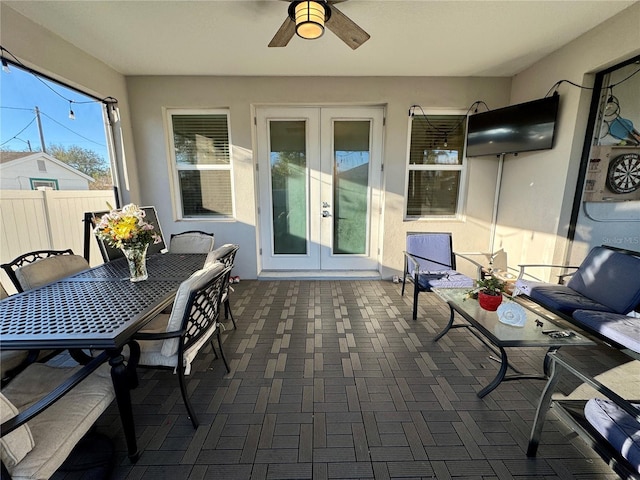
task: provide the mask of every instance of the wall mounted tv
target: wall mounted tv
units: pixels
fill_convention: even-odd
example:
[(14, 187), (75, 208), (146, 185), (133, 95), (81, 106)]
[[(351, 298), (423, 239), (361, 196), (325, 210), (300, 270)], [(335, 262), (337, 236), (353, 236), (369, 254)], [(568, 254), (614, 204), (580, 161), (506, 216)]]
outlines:
[(514, 153), (529, 151), (551, 149), (553, 144), (559, 101), (559, 95), (555, 94), (549, 97), (472, 115), (468, 119), (466, 155), (468, 157)]

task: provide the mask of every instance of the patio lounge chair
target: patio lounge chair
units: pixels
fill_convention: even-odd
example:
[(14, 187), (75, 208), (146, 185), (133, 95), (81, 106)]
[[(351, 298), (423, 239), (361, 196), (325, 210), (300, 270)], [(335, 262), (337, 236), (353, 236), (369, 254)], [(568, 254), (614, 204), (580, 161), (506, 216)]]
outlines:
[(404, 295), (406, 281), (414, 283), (413, 302), (413, 310), (412, 319), (417, 320), (418, 297), (419, 293), (432, 291), (433, 288), (471, 288), (475, 285), (473, 279), (456, 271), (456, 258), (452, 248), (452, 238), (451, 233), (408, 233), (406, 240), (407, 248), (405, 252), (404, 272), (402, 280), (402, 295)]

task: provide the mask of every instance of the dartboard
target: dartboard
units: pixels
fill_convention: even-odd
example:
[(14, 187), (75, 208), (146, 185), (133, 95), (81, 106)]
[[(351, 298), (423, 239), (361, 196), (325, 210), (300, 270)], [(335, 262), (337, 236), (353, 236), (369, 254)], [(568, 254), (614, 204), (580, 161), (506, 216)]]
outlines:
[(640, 155), (636, 153), (628, 153), (616, 157), (610, 162), (607, 175), (607, 187), (613, 192), (619, 194), (625, 194), (633, 192), (640, 187)]

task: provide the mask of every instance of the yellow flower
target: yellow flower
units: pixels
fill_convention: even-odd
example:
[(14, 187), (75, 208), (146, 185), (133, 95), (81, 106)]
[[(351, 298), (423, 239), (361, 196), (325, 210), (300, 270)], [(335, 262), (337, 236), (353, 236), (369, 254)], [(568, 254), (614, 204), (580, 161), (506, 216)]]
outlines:
[(132, 237), (137, 230), (138, 218), (131, 216), (123, 217), (120, 222), (114, 226), (114, 230), (117, 238), (124, 240), (132, 238)]
[(122, 248), (126, 246), (130, 248), (141, 247), (150, 243), (159, 243), (162, 239), (157, 233), (153, 232), (154, 227), (144, 220), (145, 214), (143, 210), (133, 204), (125, 205), (121, 210), (112, 210), (107, 214), (103, 215), (99, 220), (95, 219), (97, 224), (94, 230), (95, 234), (113, 247)]

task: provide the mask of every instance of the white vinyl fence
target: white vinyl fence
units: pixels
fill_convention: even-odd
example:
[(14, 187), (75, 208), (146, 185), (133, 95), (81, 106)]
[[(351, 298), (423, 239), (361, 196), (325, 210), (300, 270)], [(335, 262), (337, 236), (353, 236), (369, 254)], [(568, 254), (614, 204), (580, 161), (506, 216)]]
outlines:
[[(0, 190), (0, 263), (6, 263), (20, 255), (32, 251), (46, 249), (64, 249), (71, 248), (75, 254), (84, 255), (84, 212), (103, 211), (108, 209), (107, 203), (115, 205), (113, 191), (94, 191), (47, 190), (39, 191)], [(95, 239), (91, 236), (90, 262), (92, 266), (103, 263)], [(0, 280), (10, 294), (16, 291), (3, 270)]]

